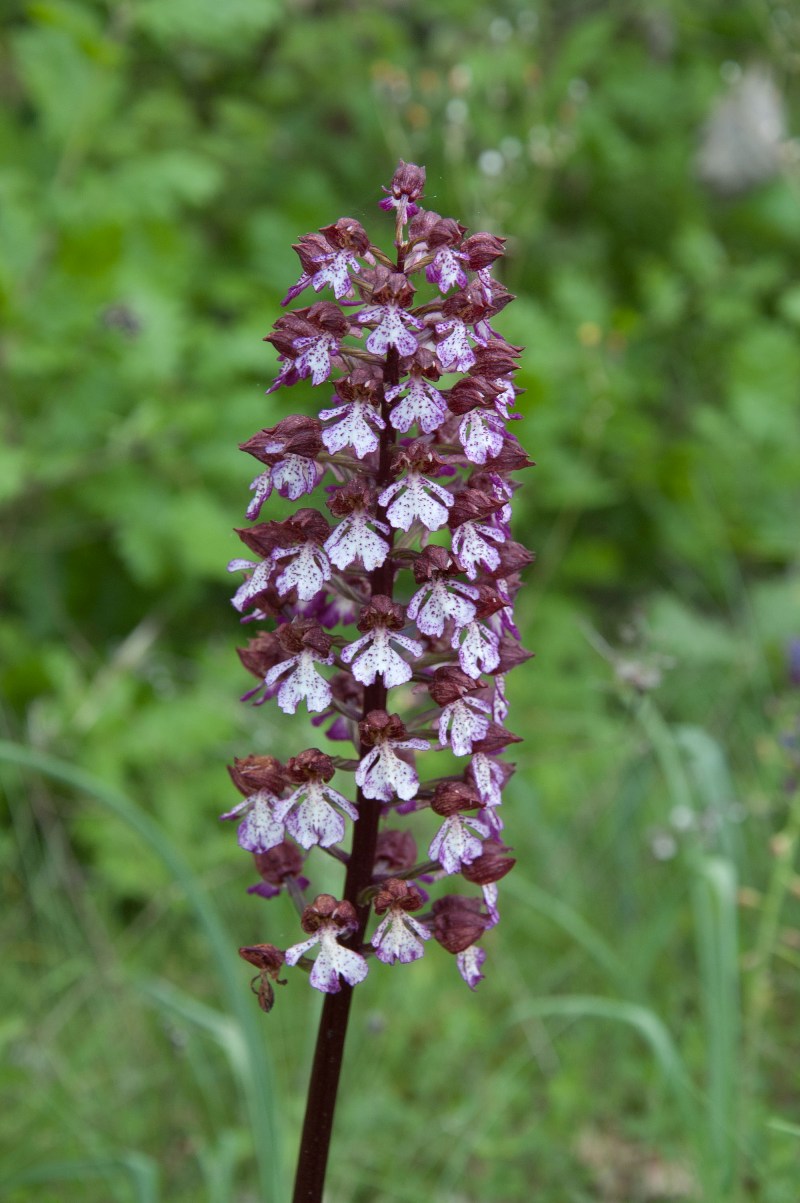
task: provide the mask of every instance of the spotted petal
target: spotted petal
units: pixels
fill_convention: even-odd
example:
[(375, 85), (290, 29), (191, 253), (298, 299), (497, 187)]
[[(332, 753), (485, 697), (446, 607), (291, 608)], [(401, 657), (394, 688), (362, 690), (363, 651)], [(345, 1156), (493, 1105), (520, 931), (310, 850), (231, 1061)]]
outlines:
[(461, 627), (472, 619), (475, 613), (475, 606), (471, 598), (477, 598), (478, 592), (474, 587), (458, 582), (452, 582), (452, 592), (441, 579), (424, 584), (410, 600), (407, 611), (408, 617), (416, 620), (418, 630), (425, 635), (434, 636), (442, 636), (447, 618), (454, 618), (457, 627)]
[(239, 846), (251, 852), (266, 852), (281, 843), (284, 838), (284, 819), (291, 804), (291, 800), (278, 800), (268, 790), (264, 789), (250, 796), (232, 810), (221, 816), (223, 819), (234, 818), (244, 813), (244, 817), (238, 829), (237, 835)]
[(384, 430), (385, 424), (379, 412), (365, 401), (357, 400), (341, 406), (321, 411), (320, 417), (324, 419), (339, 417), (340, 421), (324, 430), (321, 437), (329, 453), (334, 454), (347, 446), (351, 446), (359, 460), (378, 448), (379, 440), (373, 429)]
[(423, 432), (432, 433), (444, 422), (448, 415), (448, 408), (442, 396), (429, 382), (418, 376), (412, 376), (407, 385), (396, 385), (386, 389), (386, 399), (391, 402), (405, 387), (406, 395), (391, 411), (390, 420), (393, 427), (397, 430), (404, 433), (408, 431), (414, 422), (418, 423)]
[(330, 564), (324, 551), (316, 544), (309, 542), (298, 548), (283, 549), (275, 553), (274, 558), (279, 559), (291, 554), (292, 560), (277, 579), (276, 584), (280, 596), (285, 595), (292, 587), (296, 587), (298, 599), (302, 601), (310, 600), (317, 594), (331, 574)]
[(399, 908), (390, 909), (376, 930), (371, 941), (376, 957), (385, 964), (392, 965), (397, 961), (408, 963), (418, 960), (424, 954), (424, 940), (431, 938), (431, 932), (411, 916)]
[(367, 962), (360, 954), (339, 944), (335, 932), (330, 929), (323, 929), (320, 938), (320, 950), (310, 975), (310, 985), (325, 993), (338, 993), (341, 988), (340, 977), (353, 986), (364, 980), (368, 972)]
[(475, 620), (456, 630), (452, 638), (451, 647), (458, 650), (459, 664), (463, 672), (474, 679), (478, 679), (482, 673), (492, 673), (500, 663), (499, 646), (499, 637), (482, 623)]
[[(336, 526), (323, 546), (333, 564), (344, 572), (356, 559), (360, 560), (366, 570), (370, 572), (383, 564), (390, 551), (389, 543), (368, 525), (370, 521), (364, 513), (355, 513), (346, 517)], [(382, 522), (372, 519), (372, 526), (387, 533), (390, 528)]]
[(490, 713), (490, 706), (479, 699), (470, 697), (458, 699), (443, 708), (439, 723), (439, 739), (442, 747), (450, 743), (454, 754), (461, 756), (471, 754), (472, 745), (484, 737), (488, 731), (489, 721), (484, 715)]
[(505, 542), (505, 536), (499, 531), (480, 523), (466, 521), (453, 531), (452, 544), (453, 550), (464, 566), (464, 570), (471, 581), (478, 576), (478, 566), (482, 565), (491, 572), (500, 565), (500, 555), (488, 540), (498, 543)]
[(470, 989), (475, 990), (480, 980), (484, 980), (485, 975), (480, 971), (486, 957), (486, 953), (484, 949), (476, 945), (472, 945), (457, 955), (456, 960), (459, 971), (463, 979)]
[(452, 506), (454, 499), (442, 485), (411, 471), (406, 477), (394, 482), (380, 493), (379, 503), (388, 506), (386, 515), (393, 527), (408, 531), (415, 519), (419, 518), (429, 531), (436, 531), (447, 523), (448, 507)]
[(429, 847), (428, 854), (431, 859), (438, 860), (444, 870), (449, 874), (457, 873), (463, 864), (469, 864), (481, 855), (482, 845), (478, 835), (485, 837), (490, 834), (490, 828), (479, 819), (457, 813), (446, 819)]
[(285, 713), (294, 714), (300, 701), (305, 700), (309, 712), (317, 713), (325, 710), (330, 703), (332, 695), (329, 684), (314, 668), (315, 661), (325, 664), (333, 663), (332, 655), (325, 658), (316, 657), (308, 650), (269, 669), (265, 678), (265, 684), (269, 689), (286, 671), (290, 674), (283, 679), (278, 692), (278, 704)]
[(387, 741), (369, 750), (359, 765), (355, 775), (356, 783), (363, 789), (364, 797), (389, 802), (396, 796), (405, 801), (415, 798), (418, 788), (418, 776), (415, 768), (397, 756), (394, 748), (413, 748), (426, 751), (430, 746), (428, 742), (420, 739), (411, 739), (394, 743)]
[(309, 458), (293, 454), (289, 454), (272, 468), (272, 482), (280, 495), (291, 500), (296, 500), (304, 494), (313, 492), (324, 473), (324, 468)]

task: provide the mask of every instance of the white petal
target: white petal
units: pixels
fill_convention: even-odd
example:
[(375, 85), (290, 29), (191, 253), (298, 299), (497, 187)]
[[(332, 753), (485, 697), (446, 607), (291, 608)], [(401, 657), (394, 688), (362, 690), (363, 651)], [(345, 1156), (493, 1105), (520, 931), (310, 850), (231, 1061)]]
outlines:
[(407, 477), (384, 490), (379, 499), (382, 505), (405, 484), (405, 489), (397, 496), (387, 511), (387, 517), (394, 527), (407, 531), (415, 519), (419, 518), (430, 531), (437, 530), (447, 522), (447, 506), (453, 505), (453, 499), (446, 489), (412, 471)]
[(400, 741), (393, 741), (393, 747), (396, 749), (406, 749), (411, 748), (419, 750), (429, 750), (431, 745), (427, 740), (415, 738), (411, 738)]
[(424, 645), (416, 640), (402, 634), (391, 632), (388, 637), (416, 657), (421, 656), (424, 652)]
[(370, 751), (362, 761), (356, 773), (356, 781), (361, 787), (365, 797), (390, 802), (396, 794), (401, 800), (408, 801), (415, 797), (418, 787), (418, 777), (415, 769), (396, 755), (391, 743), (387, 741)]
[(451, 645), (454, 649), (458, 649), (459, 663), (462, 671), (476, 680), (482, 673), (492, 673), (500, 663), (499, 648), (499, 638), (495, 633), (478, 621), (472, 621), (454, 633)]
[[(400, 490), (404, 488), (405, 480), (401, 479), (393, 482), (382, 491), (378, 498), (379, 505), (387, 506), (389, 502)], [(229, 564), (229, 571), (232, 569)]]
[(482, 853), (482, 841), (468, 830), (469, 826), (486, 837), (489, 833), (489, 828), (479, 820), (467, 818), (458, 813), (446, 819), (429, 847), (428, 854), (430, 859), (437, 860), (449, 875), (460, 870), (462, 864), (469, 864)]
[(366, 343), (367, 349), (374, 354), (385, 355), (391, 346), (396, 347), (400, 355), (407, 356), (414, 354), (418, 345), (418, 339), (405, 328), (409, 324), (414, 324), (419, 328), (421, 323), (394, 305), (379, 306), (381, 317), (380, 324), (369, 336)]
[(320, 950), (310, 976), (310, 984), (324, 993), (338, 993), (341, 987), (339, 977), (343, 977), (351, 985), (355, 985), (367, 976), (368, 966), (364, 958), (354, 951), (343, 947), (337, 942), (335, 934), (332, 930), (323, 928), (320, 937)]
[(453, 532), (452, 543), (453, 551), (461, 561), (469, 578), (474, 580), (478, 574), (478, 565), (483, 564), (490, 572), (500, 565), (500, 556), (496, 548), (483, 537), (487, 535), (495, 542), (505, 542), (505, 536), (500, 532), (468, 520)]
[(498, 897), (499, 893), (498, 886), (496, 882), (486, 884), (482, 887), (482, 891), (486, 907), (491, 921), (489, 926), (494, 926), (499, 922)]
[(284, 819), (290, 804), (288, 800), (278, 800), (266, 790), (261, 790), (248, 799), (252, 806), (238, 829), (238, 841), (241, 847), (252, 852), (266, 852), (284, 840)]
[(419, 505), (418, 513), (420, 519), (427, 529), (432, 532), (442, 528), (447, 522), (447, 509), (434, 498), (426, 493), (425, 502)]
[(349, 817), (353, 820), (357, 820), (359, 816), (358, 811), (355, 805), (328, 784), (322, 784), (320, 787), (323, 795), (332, 803), (342, 808)]
[(324, 798), (317, 782), (311, 782), (307, 788), (302, 787), (292, 795), (292, 801), (297, 798), (286, 818), (286, 829), (292, 837), (306, 849), (318, 844), (322, 847), (328, 847), (341, 841), (345, 832), (345, 823), (343, 818)]
[(457, 955), (456, 960), (459, 971), (466, 984), (474, 991), (479, 981), (484, 979), (481, 969), (486, 957), (486, 953), (484, 949), (476, 945), (472, 945)]
[(367, 782), (372, 780), (372, 773), (378, 763), (380, 755), (379, 748), (376, 746), (369, 750), (361, 760), (355, 774), (355, 780), (357, 785), (361, 787), (366, 797), (376, 797), (377, 795), (367, 793), (365, 786)]
[(484, 753), (476, 753), (473, 757), (470, 764), (471, 773), (480, 797), (486, 807), (499, 807), (502, 802), (501, 790), (504, 778), (504, 774), (500, 765)]
[(442, 293), (446, 292), (457, 285), (463, 288), (467, 286), (467, 278), (462, 266), (464, 256), (456, 254), (450, 247), (444, 246), (439, 249), (430, 265), (426, 268), (426, 277), (429, 282), (436, 283)]
[(383, 429), (385, 425), (379, 413), (365, 401), (355, 401), (334, 411), (322, 411), (321, 417), (332, 416), (339, 411), (345, 414), (337, 424), (323, 431), (322, 439), (328, 451), (333, 454), (347, 446), (352, 446), (358, 458), (363, 458), (372, 451), (377, 449), (379, 441), (372, 427)]
[(319, 931), (308, 939), (288, 948), (285, 953), (285, 963), (290, 966), (295, 966), (302, 956), (320, 941), (321, 932)]
[[(440, 393), (427, 382), (418, 377), (412, 377), (407, 388), (407, 396), (395, 406), (390, 415), (391, 424), (398, 431), (407, 432), (413, 423), (417, 422), (424, 433), (432, 433), (444, 422), (448, 414), (448, 408)], [(398, 386), (392, 392), (395, 396), (402, 386)], [(385, 395), (391, 400), (389, 389)]]
[(290, 563), (276, 581), (278, 592), (282, 596), (293, 587), (297, 588), (298, 599), (302, 601), (311, 599), (316, 595), (330, 576), (330, 565), (324, 551), (314, 543), (307, 543), (298, 550)]
[[(369, 633), (370, 643), (353, 662), (353, 674), (358, 681), (366, 685), (372, 684), (377, 674), (382, 674), (387, 689), (411, 680), (412, 670), (398, 653), (390, 646), (388, 632), (382, 628), (378, 628)], [(346, 663), (352, 658), (352, 654), (346, 658), (345, 652), (351, 652), (352, 645), (342, 653), (342, 658)]]
[(377, 958), (384, 963), (390, 965), (396, 962), (409, 963), (417, 960), (424, 954), (424, 945), (421, 940), (430, 938), (431, 933), (412, 918), (401, 911), (390, 910), (374, 933), (371, 942)]
[(492, 707), (492, 713), (493, 721), (500, 724), (504, 722), (508, 715), (509, 711), (509, 707), (505, 691), (505, 676), (502, 673), (494, 678), (494, 689)]
[(252, 576), (240, 586), (232, 599), (232, 604), (241, 613), (257, 594), (267, 588), (272, 571), (273, 566), (271, 562), (266, 560), (256, 564), (245, 560), (237, 559), (232, 561), (228, 566), (228, 571), (234, 571), (240, 568), (253, 568)]
[(302, 375), (311, 375), (313, 385), (319, 385), (329, 377), (331, 370), (331, 354), (335, 352), (337, 345), (336, 340), (330, 335), (324, 333), (317, 336), (295, 339), (293, 345), (302, 352), (296, 360), (297, 367)]
[(367, 646), (373, 639), (373, 633), (369, 631), (366, 635), (361, 636), (342, 650), (341, 659), (345, 664), (349, 664), (359, 651), (361, 649)]
[(478, 409), (464, 415), (459, 427), (459, 436), (467, 458), (473, 463), (484, 464), (486, 460), (500, 454), (504, 441), (498, 418), (485, 415)]
[(321, 470), (315, 462), (305, 457), (291, 454), (274, 466), (272, 470), (272, 481), (280, 495), (291, 500), (296, 500), (304, 494), (313, 492), (321, 476)]
[(474, 699), (458, 699), (444, 708), (440, 717), (439, 730), (440, 745), (446, 746), (448, 739), (447, 730), (450, 726), (449, 741), (454, 754), (461, 756), (471, 754), (472, 744), (485, 736), (489, 726), (488, 719), (475, 712), (476, 708), (481, 709), (487, 705)]
[[(469, 598), (449, 591), (444, 581), (437, 580), (425, 584), (411, 599), (407, 612), (409, 617), (417, 620), (417, 626), (420, 632), (427, 635), (442, 636), (447, 618), (454, 618), (458, 627), (462, 626), (474, 616), (475, 606)], [(454, 581), (452, 588), (459, 588), (459, 593), (471, 588)], [(425, 593), (430, 593), (428, 599), (424, 601)]]
[(451, 332), (436, 348), (437, 355), (442, 366), (446, 370), (453, 370), (461, 372), (467, 372), (475, 363), (475, 355), (469, 345), (467, 330), (465, 324), (459, 319), (452, 319), (436, 325), (438, 334), (449, 328)]
[(353, 295), (352, 285), (348, 273), (348, 268), (358, 271), (359, 265), (352, 253), (346, 250), (342, 250), (331, 256), (315, 274), (312, 279), (312, 285), (316, 291), (320, 291), (326, 284), (332, 286), (337, 300)]
[[(329, 684), (314, 668), (315, 657), (311, 651), (305, 651), (291, 661), (277, 666), (267, 672), (265, 684), (271, 686), (286, 664), (296, 664), (292, 672), (282, 683), (278, 692), (278, 704), (285, 713), (294, 714), (300, 700), (306, 700), (308, 711), (314, 713), (324, 711), (330, 703), (332, 695)], [(331, 663), (333, 657), (329, 657), (322, 663)]]
[(368, 572), (383, 564), (390, 550), (389, 545), (383, 538), (369, 527), (367, 518), (362, 512), (343, 518), (329, 537), (324, 546), (332, 562), (343, 572), (355, 559), (360, 559)]
[(247, 508), (246, 517), (250, 520), (255, 520), (258, 516), (265, 500), (272, 494), (272, 469), (268, 467), (264, 472), (254, 479), (249, 488), (255, 493)]

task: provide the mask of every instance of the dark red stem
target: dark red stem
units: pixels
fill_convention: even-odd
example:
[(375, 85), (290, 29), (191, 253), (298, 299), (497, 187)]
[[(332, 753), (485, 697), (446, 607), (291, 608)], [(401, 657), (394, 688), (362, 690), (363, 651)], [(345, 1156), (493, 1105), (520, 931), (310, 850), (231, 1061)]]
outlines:
[[(312, 1066), (294, 1188), (293, 1203), (322, 1203), (330, 1142), (353, 988), (343, 981), (339, 993), (325, 996)], [(347, 870), (343, 897), (357, 906), (360, 927), (346, 943), (355, 948), (362, 944), (370, 909), (369, 905), (359, 907), (356, 900), (372, 879), (381, 807), (380, 801), (365, 798), (359, 788), (356, 801), (359, 817), (355, 824), (352, 848)], [(385, 424), (380, 440), (378, 468), (375, 482), (380, 492), (391, 480), (391, 453), (395, 435), (389, 420), (387, 403), (382, 396), (382, 414)], [(393, 596), (394, 567), (391, 555), (369, 575), (370, 595)], [(387, 690), (382, 680), (365, 687), (362, 718), (372, 710), (386, 708)], [(393, 347), (388, 352), (384, 376), (384, 386), (399, 383), (399, 361), (397, 351)], [(360, 756), (368, 750), (361, 747)]]

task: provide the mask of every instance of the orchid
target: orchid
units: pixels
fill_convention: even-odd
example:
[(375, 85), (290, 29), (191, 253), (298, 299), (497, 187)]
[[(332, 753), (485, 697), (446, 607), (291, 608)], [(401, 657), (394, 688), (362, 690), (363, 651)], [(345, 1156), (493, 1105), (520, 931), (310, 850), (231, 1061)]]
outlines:
[[(491, 323), (512, 297), (491, 273), (504, 241), (423, 208), (424, 169), (401, 162), (379, 206), (394, 217), (394, 255), (374, 244), (360, 223), (348, 217), (298, 239), (301, 274), (284, 299), (287, 306), (307, 288), (330, 297), (282, 314), (267, 339), (278, 353), (279, 371), (268, 391), (281, 397), (292, 387), (324, 390), (325, 399), (312, 415), (291, 415), (241, 445), (262, 464), (246, 514), (254, 522), (274, 492), (289, 501), (308, 500), (288, 518), (257, 523), (237, 531), (250, 555), (232, 560), (229, 570), (246, 574), (232, 601), (244, 621), (260, 624), (240, 658), (259, 683), (244, 696), (259, 706), (271, 699), (289, 716), (303, 704), (339, 755), (312, 748), (293, 754), (259, 755), (237, 760), (230, 773), (242, 799), (221, 817), (237, 821), (239, 844), (254, 856), (261, 881), (250, 893), (267, 900), (286, 890), (297, 907), (305, 937), (283, 951), (271, 945), (247, 946), (270, 1007), (281, 967), (308, 972), (311, 986), (326, 995), (310, 1098), (331, 1090), (322, 1065), (334, 1041), (340, 1058), (347, 1013), (336, 1002), (367, 977), (371, 957), (386, 966), (414, 964), (432, 938), (451, 955), (470, 990), (482, 980), (487, 954), (480, 940), (499, 920), (497, 884), (514, 863), (500, 842), (503, 791), (514, 769), (503, 753), (518, 738), (506, 729), (505, 675), (529, 655), (520, 649), (512, 609), (530, 553), (512, 539), (510, 523), (516, 473), (531, 463), (507, 428), (518, 393), (514, 379), (520, 349), (505, 341)], [(314, 861), (324, 851), (347, 868), (341, 899), (324, 893), (307, 902)], [(303, 1199), (321, 1198), (318, 1159), (303, 1143), (298, 1181)], [(415, 840), (396, 825), (411, 810), (431, 823), (426, 859), (417, 865)], [(443, 878), (459, 880), (479, 893), (446, 895), (429, 903), (427, 892)], [(423, 767), (436, 737), (452, 767), (444, 776)], [(330, 522), (319, 510), (322, 481)], [(456, 383), (440, 383), (449, 372), (461, 374)]]

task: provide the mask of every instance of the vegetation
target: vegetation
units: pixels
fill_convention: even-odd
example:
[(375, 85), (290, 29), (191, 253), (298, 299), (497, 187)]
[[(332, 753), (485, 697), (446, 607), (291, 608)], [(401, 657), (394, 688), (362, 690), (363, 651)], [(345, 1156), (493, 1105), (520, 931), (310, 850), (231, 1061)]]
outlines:
[(504, 281), (519, 298), (497, 321), (507, 339), (524, 345), (521, 438), (539, 464), (526, 475), (515, 521), (539, 557), (518, 600), (525, 643), (538, 655), (509, 682), (516, 729), (526, 736), (508, 794), (518, 866), (505, 882), (504, 922), (489, 940), (488, 976), (474, 997), (437, 957), (372, 978), (357, 995), (330, 1174), (330, 1202), (575, 1203), (686, 1198), (711, 1203), (795, 1203), (799, 1130), (792, 1106), (800, 961), (800, 755), (798, 562), (800, 318), (797, 128), (800, 15), (760, 0), (364, 2), (360, 0), (9, 0), (0, 45), (0, 358), (4, 377), (0, 460), (5, 600), (0, 620), (1, 776), (10, 804), (2, 829), (2, 1171), (8, 1203), (281, 1202), (287, 1195), (318, 1007), (305, 982), (293, 980), (264, 1017), (234, 949), (268, 938), (285, 947), (297, 932), (288, 904), (246, 895), (255, 878), (216, 817), (231, 804), (226, 761), (298, 743), (291, 717), (236, 701), (249, 685), (232, 649), (242, 640), (223, 567), (235, 555), (252, 468), (236, 444), (317, 398), (307, 385), (265, 398), (276, 357), (261, 341), (298, 266), (289, 244), (344, 212), (380, 224), (370, 181), (389, 178), (398, 157), (428, 165), (427, 204), (509, 238)]

